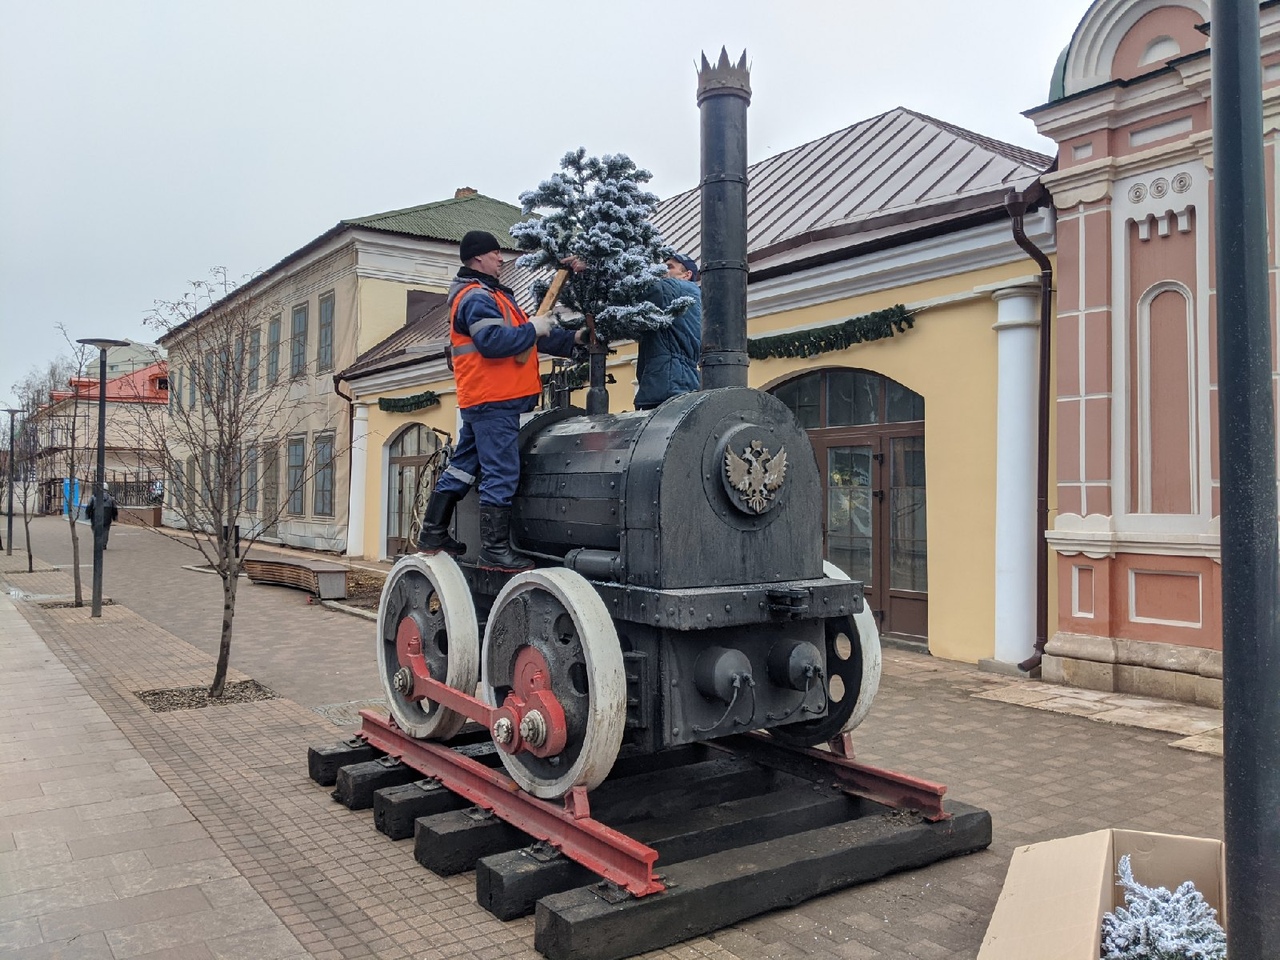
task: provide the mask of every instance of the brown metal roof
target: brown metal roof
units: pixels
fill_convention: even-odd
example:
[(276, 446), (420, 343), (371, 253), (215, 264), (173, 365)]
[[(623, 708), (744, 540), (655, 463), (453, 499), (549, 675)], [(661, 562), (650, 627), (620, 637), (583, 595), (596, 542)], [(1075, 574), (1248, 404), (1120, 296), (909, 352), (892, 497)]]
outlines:
[[(748, 167), (748, 244), (749, 278), (792, 271), (814, 263), (856, 255), (859, 249), (881, 248), (964, 227), (982, 214), (1004, 216), (1003, 198), (1009, 189), (1023, 190), (1052, 166), (1053, 158), (902, 108), (896, 108)], [(697, 259), (700, 255), (700, 189), (696, 187), (661, 202), (654, 219), (668, 245)], [(437, 330), (412, 332), (435, 316), (434, 312), (363, 354), (341, 377), (392, 368), (423, 357), (420, 351), (406, 356), (403, 347), (447, 337), (447, 314)], [(513, 257), (501, 275), (528, 311), (534, 309), (528, 291), (535, 274), (516, 266)]]
[[(800, 269), (817, 258), (828, 260), (856, 254), (858, 247), (883, 247), (908, 242), (919, 235), (958, 229), (980, 214), (1004, 216), (1003, 199), (1009, 188), (1022, 190), (1052, 166), (1052, 158), (903, 108), (897, 108), (749, 166), (748, 171), (748, 242), (749, 278)], [(654, 219), (667, 243), (678, 251), (700, 259), (700, 189), (696, 187), (661, 202)], [(533, 275), (510, 264), (501, 279), (523, 296)]]
[[(904, 232), (937, 218), (1002, 206), (1003, 195), (1011, 188), (1022, 189), (1052, 165), (1051, 157), (992, 139), (904, 108), (897, 108), (750, 166), (748, 196), (749, 259), (752, 265), (801, 258), (800, 247), (819, 241), (848, 236), (853, 246), (863, 231), (875, 232), (883, 240), (886, 228), (898, 226)], [(700, 252), (700, 192), (696, 188), (662, 202), (656, 220), (668, 244), (696, 258)]]

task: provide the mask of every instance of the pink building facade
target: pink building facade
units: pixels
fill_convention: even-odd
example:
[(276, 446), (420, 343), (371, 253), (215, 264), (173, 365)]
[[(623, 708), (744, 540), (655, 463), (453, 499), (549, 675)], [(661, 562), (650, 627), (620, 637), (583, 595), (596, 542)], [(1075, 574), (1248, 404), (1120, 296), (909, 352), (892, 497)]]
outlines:
[[(1082, 20), (1055, 70), (1049, 102), (1028, 112), (1040, 132), (1059, 143), (1058, 168), (1045, 177), (1057, 214), (1056, 419), (1057, 508), (1047, 537), (1058, 588), (1058, 617), (1043, 662), (1044, 678), (1084, 687), (1145, 693), (1210, 705), (1221, 704), (1221, 648), (1216, 343), (1214, 264), (1212, 103), (1207, 0), (1096, 0)], [(1280, 6), (1261, 4), (1268, 216), (1274, 230), (1277, 117), (1280, 113)], [(1269, 248), (1273, 283), (1277, 264), (1274, 236)]]

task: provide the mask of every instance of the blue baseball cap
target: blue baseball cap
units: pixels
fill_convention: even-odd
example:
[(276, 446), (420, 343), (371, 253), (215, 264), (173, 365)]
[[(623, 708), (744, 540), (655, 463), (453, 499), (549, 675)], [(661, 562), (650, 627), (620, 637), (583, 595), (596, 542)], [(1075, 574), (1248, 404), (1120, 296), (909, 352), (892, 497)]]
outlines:
[(685, 255), (673, 252), (666, 258), (669, 260), (674, 260), (690, 271), (692, 280), (697, 281), (700, 276), (700, 271), (696, 262), (691, 258)]

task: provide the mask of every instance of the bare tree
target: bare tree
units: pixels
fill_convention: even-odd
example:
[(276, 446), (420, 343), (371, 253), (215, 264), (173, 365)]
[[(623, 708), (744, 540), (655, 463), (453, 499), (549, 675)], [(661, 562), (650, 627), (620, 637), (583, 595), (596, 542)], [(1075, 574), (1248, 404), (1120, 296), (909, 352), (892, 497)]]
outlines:
[(21, 411), (16, 427), (14, 443), (10, 455), (14, 457), (13, 472), (14, 495), (17, 505), (21, 508), (29, 572), (35, 571), (30, 535), (30, 519), (38, 497), (39, 423), (32, 419), (40, 404), (38, 398), (22, 394), (20, 385), (14, 385), (19, 391), (19, 407)]
[[(84, 606), (81, 572), (78, 524), (81, 514), (81, 496), (77, 496), (77, 483), (81, 471), (92, 462), (92, 455), (87, 445), (90, 432), (88, 420), (88, 397), (82, 389), (86, 366), (93, 351), (87, 346), (73, 341), (65, 326), (59, 323), (58, 328), (71, 350), (69, 367), (71, 371), (69, 379), (70, 396), (62, 400), (51, 394), (50, 413), (54, 429), (65, 445), (61, 460), (66, 482), (65, 505), (72, 548), (72, 567), (74, 590), (74, 607)], [(84, 408), (84, 423), (80, 422), (82, 404)]]
[[(262, 537), (271, 534), (280, 518), (296, 504), (308, 482), (315, 479), (319, 497), (327, 476), (329, 497), (333, 496), (336, 430), (323, 419), (325, 407), (311, 393), (313, 384), (309, 378), (291, 378), (281, 365), (280, 306), (248, 285), (239, 289), (222, 268), (213, 270), (211, 280), (192, 282), (186, 296), (175, 302), (159, 302), (147, 322), (159, 333), (157, 338), (168, 350), (169, 392), (168, 407), (143, 404), (137, 407), (146, 446), (165, 451), (169, 475), (167, 507), (186, 531), (185, 537), (156, 530), (197, 548), (222, 581), (223, 605), (219, 652), (209, 697), (221, 698), (229, 665), (241, 555)], [(316, 438), (309, 444), (297, 442), (299, 435)], [(281, 450), (286, 468), (281, 483)]]
[(76, 361), (65, 355), (56, 357), (41, 365), (32, 365), (24, 377), (12, 386), (30, 422), (31, 442), (34, 448), (34, 466), (38, 491), (33, 513), (45, 512), (38, 489), (55, 482), (59, 475), (61, 445), (55, 442), (56, 426), (60, 418), (55, 415), (51, 406), (54, 392), (67, 391), (72, 378), (77, 374)]

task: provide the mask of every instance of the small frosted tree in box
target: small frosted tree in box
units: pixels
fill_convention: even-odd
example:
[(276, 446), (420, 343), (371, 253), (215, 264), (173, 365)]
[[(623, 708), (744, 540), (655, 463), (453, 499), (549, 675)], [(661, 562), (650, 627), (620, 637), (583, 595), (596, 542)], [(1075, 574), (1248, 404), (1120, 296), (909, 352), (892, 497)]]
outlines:
[[(667, 274), (662, 262), (668, 251), (651, 219), (659, 198), (642, 187), (652, 176), (623, 154), (589, 158), (581, 147), (564, 155), (560, 171), (520, 197), (525, 214), (543, 211), (543, 215), (515, 225), (510, 231), (524, 253), (518, 264), (528, 269), (559, 268), (566, 258), (574, 257), (586, 263), (587, 270), (570, 274), (560, 296), (561, 304), (593, 319), (598, 337), (605, 341), (639, 338), (644, 332), (668, 327), (675, 317), (695, 301), (689, 297), (679, 298), (664, 308), (646, 300), (655, 281)], [(540, 301), (548, 284), (535, 284), (532, 293)]]
[(1141, 884), (1134, 878), (1129, 855), (1120, 859), (1118, 870), (1119, 880), (1125, 891), (1126, 906), (1104, 916), (1102, 927), (1102, 960), (1223, 960), (1227, 957), (1225, 932), (1216, 920), (1216, 912), (1188, 880), (1172, 892), (1163, 887), (1152, 888)]

